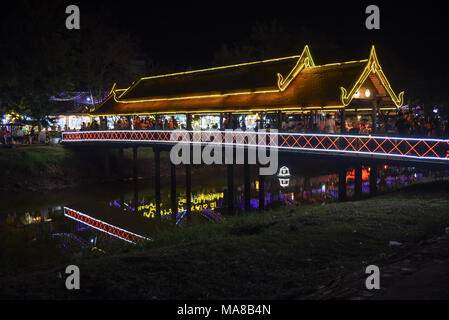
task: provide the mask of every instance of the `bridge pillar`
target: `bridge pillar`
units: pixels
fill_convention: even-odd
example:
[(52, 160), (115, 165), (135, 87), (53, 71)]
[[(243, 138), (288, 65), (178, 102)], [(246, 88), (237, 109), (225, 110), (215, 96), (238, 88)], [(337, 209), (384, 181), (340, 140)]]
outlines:
[(243, 151), (245, 152), (244, 161), (244, 208), (247, 213), (250, 209), (250, 169), (248, 155), (248, 150), (247, 148)]
[(108, 178), (109, 178), (111, 174), (110, 157), (109, 147), (105, 147), (103, 151), (104, 163), (104, 173), (107, 179)]
[(124, 195), (124, 191), (122, 187), (120, 187), (120, 200), (119, 198), (120, 203), (120, 207), (123, 208), (124, 206), (125, 200)]
[(125, 176), (123, 171), (124, 171), (125, 166), (124, 165), (124, 152), (123, 148), (119, 148), (119, 174), (120, 180), (124, 180)]
[(372, 196), (376, 196), (377, 192), (377, 169), (378, 169), (377, 165), (372, 165), (370, 168), (369, 182), (370, 186), (370, 195)]
[(189, 164), (184, 165), (186, 166), (186, 217), (189, 218), (191, 217), (191, 165)]
[(137, 180), (137, 173), (138, 175), (137, 169), (137, 165), (138, 153), (137, 146), (134, 146), (133, 149), (133, 179), (136, 180)]
[[(134, 181), (133, 182), (133, 186), (134, 198), (133, 203), (134, 201), (134, 207), (136, 213), (138, 210), (139, 203), (138, 198), (138, 185), (136, 180)], [(123, 203), (122, 202), (121, 206), (122, 204), (122, 208), (123, 207)], [(123, 197), (123, 202), (124, 200), (124, 195)]]
[(259, 211), (263, 211), (265, 208), (265, 202), (264, 204), (265, 196), (265, 188), (264, 181), (265, 183), (264, 177), (265, 176), (260, 174), (260, 170), (261, 166), (259, 164), (259, 171), (258, 175), (259, 187), (258, 193), (259, 199), (259, 208), (258, 206)]
[(160, 151), (159, 147), (153, 147), (154, 156), (155, 162), (155, 190), (156, 210), (156, 216), (159, 217), (161, 216), (161, 206), (160, 201), (161, 203), (160, 186)]
[(227, 164), (227, 206), (230, 213), (233, 213), (234, 209), (234, 183), (233, 164)]
[(177, 214), (178, 212), (177, 200), (176, 187), (176, 164), (175, 166), (172, 162), (171, 165), (171, 191), (170, 195), (171, 201), (171, 207), (172, 217), (173, 221), (176, 221)]
[(346, 174), (346, 167), (342, 166), (339, 169), (339, 175), (338, 194), (339, 194), (338, 199), (340, 201), (346, 201), (347, 199), (347, 193)]
[(355, 181), (355, 196), (356, 198), (360, 198), (362, 195), (362, 165), (361, 163), (357, 163), (355, 166), (355, 173), (354, 177)]

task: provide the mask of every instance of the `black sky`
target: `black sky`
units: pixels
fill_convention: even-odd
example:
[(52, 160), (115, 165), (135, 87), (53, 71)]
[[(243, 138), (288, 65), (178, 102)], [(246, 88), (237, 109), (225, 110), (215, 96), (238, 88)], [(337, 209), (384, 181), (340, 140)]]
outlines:
[[(101, 1), (96, 1), (94, 5), (103, 9), (105, 14), (109, 11), (114, 18), (110, 22), (119, 28), (135, 35), (141, 42), (149, 56), (163, 64), (198, 68), (209, 66), (215, 53), (223, 43), (231, 43), (242, 41), (248, 37), (254, 24), (264, 22), (268, 23), (275, 19), (293, 33), (304, 28), (310, 36), (304, 40), (304, 44), (309, 44), (317, 64), (367, 58), (372, 44), (376, 46), (380, 61), (395, 88), (413, 90), (422, 85), (427, 87), (434, 92), (446, 91), (449, 83), (449, 55), (447, 18), (446, 7), (443, 3), (430, 1), (420, 3), (400, 1), (377, 2), (351, 1), (335, 1), (332, 5), (322, 1), (212, 1), (204, 2), (140, 1), (130, 0), (125, 2), (117, 2), (103, 6)], [(370, 4), (379, 5), (381, 16), (381, 30), (367, 30), (365, 26), (365, 8)], [(313, 38), (316, 33), (323, 34), (339, 44), (338, 49), (325, 52), (314, 51)], [(285, 52), (286, 55), (299, 53), (303, 46), (297, 48), (297, 52)], [(98, 14), (102, 15), (101, 9)]]
[[(430, 1), (420, 3), (400, 1), (377, 2), (353, 1), (334, 1), (332, 5), (322, 1), (234, 1), (186, 1), (182, 2), (145, 0), (107, 1), (98, 0), (94, 1), (77, 0), (66, 3), (79, 5), (81, 12), (81, 25), (83, 29), (83, 17), (89, 16), (104, 20), (112, 27), (131, 34), (140, 42), (146, 54), (160, 64), (183, 68), (187, 66), (198, 68), (210, 66), (214, 55), (222, 44), (227, 44), (243, 41), (249, 37), (252, 26), (258, 23), (269, 23), (275, 19), (294, 35), (301, 30), (306, 30), (307, 39), (298, 39), (301, 44), (295, 52), (286, 52), (285, 55), (299, 54), (305, 44), (309, 44), (315, 63), (319, 64), (368, 58), (371, 45), (375, 44), (380, 62), (396, 90), (415, 90), (426, 87), (422, 92), (438, 93), (442, 96), (447, 95), (449, 81), (447, 9), (443, 3)], [(381, 18), (381, 30), (366, 30), (365, 25), (365, 8), (370, 4), (379, 5)], [(337, 43), (339, 47), (326, 50), (314, 50), (314, 36), (320, 34)], [(48, 15), (61, 14), (64, 19), (65, 13), (54, 11)]]

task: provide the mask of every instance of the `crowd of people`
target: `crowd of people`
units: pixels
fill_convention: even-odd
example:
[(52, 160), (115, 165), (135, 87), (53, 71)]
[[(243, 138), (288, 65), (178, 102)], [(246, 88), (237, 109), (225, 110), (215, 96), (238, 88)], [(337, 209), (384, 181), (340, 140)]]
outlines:
[(442, 120), (438, 118), (429, 116), (423, 117), (419, 117), (410, 112), (399, 115), (398, 119), (397, 119), (395, 124), (397, 129), (398, 135), (403, 136), (425, 137), (429, 137), (449, 138), (449, 125), (448, 120)]
[[(260, 129), (276, 129), (282, 132), (313, 133), (344, 134), (361, 135), (378, 134), (390, 136), (408, 136), (424, 138), (449, 138), (449, 126), (448, 121), (434, 116), (420, 116), (413, 112), (400, 113), (393, 116), (380, 115), (376, 120), (376, 129), (372, 129), (372, 120), (369, 115), (347, 116), (343, 131), (341, 120), (338, 116), (327, 114), (323, 116), (313, 117), (309, 115), (284, 115), (281, 122), (278, 118), (274, 117), (263, 120), (259, 119), (252, 122), (245, 121), (245, 116), (232, 115), (228, 118), (223, 116), (221, 128), (225, 129), (242, 130), (252, 129), (256, 127)], [(114, 118), (113, 130), (167, 130), (186, 129), (186, 121), (180, 121), (174, 116), (147, 117), (143, 116), (127, 117), (123, 116)], [(48, 143), (53, 131), (48, 134), (39, 132), (32, 127), (4, 126), (0, 128), (0, 144), (21, 144)], [(89, 123), (82, 122), (80, 130), (85, 131), (108, 130), (107, 122), (94, 120)], [(207, 122), (202, 128), (197, 118), (196, 121), (192, 121), (192, 129), (199, 130), (220, 129), (220, 123)], [(71, 131), (66, 125), (63, 131)], [(62, 131), (59, 126), (55, 131)], [(113, 128), (111, 123), (109, 129)]]
[[(177, 120), (173, 117), (162, 120), (161, 118), (156, 119), (148, 118), (143, 118), (136, 116), (133, 120), (127, 117), (121, 117), (116, 121), (114, 123), (114, 130), (166, 130), (185, 129), (184, 124), (179, 124)], [(84, 121), (81, 125), (81, 131), (107, 130), (107, 127), (105, 123), (100, 124), (94, 119), (90, 124), (86, 124)]]
[(24, 145), (28, 144), (29, 145), (36, 143), (47, 143), (48, 137), (44, 132), (40, 132), (36, 130), (32, 127), (31, 128), (18, 126), (4, 126), (0, 128), (0, 144), (7, 145), (17, 144)]
[(341, 121), (328, 113), (323, 122), (322, 120), (310, 122), (310, 118), (300, 118), (299, 120), (285, 121), (282, 122), (281, 130), (291, 132), (329, 133), (330, 134), (342, 133), (356, 135), (380, 134), (391, 136), (395, 135), (400, 136), (406, 136), (426, 138), (449, 138), (449, 125), (448, 120), (443, 120), (439, 118), (430, 116), (420, 116), (408, 111), (407, 113), (400, 113), (394, 116), (382, 116), (376, 119), (376, 129), (373, 131), (371, 118), (357, 117), (346, 119), (344, 129), (345, 130), (341, 130)]
[[(416, 114), (411, 113), (400, 113), (394, 116), (380, 116), (376, 121), (376, 127), (373, 132), (372, 121), (369, 116), (348, 117), (345, 122), (344, 126), (344, 130), (341, 130), (341, 121), (333, 115), (326, 113), (325, 117), (317, 118), (302, 115), (293, 117), (285, 117), (279, 126), (276, 119), (272, 119), (264, 121), (257, 120), (252, 126), (256, 126), (261, 129), (275, 129), (286, 132), (321, 133), (338, 134), (344, 132), (345, 134), (362, 135), (376, 134), (420, 137), (449, 138), (449, 130), (448, 121), (443, 121), (438, 118), (429, 116), (416, 116)], [(178, 122), (175, 117), (159, 117), (155, 118), (135, 116), (137, 117), (121, 117), (114, 122), (114, 130), (165, 130), (186, 129), (185, 123)], [(249, 128), (243, 117), (232, 115), (228, 118), (223, 118), (222, 129), (238, 129), (245, 130)], [(106, 130), (106, 123), (100, 124), (94, 119), (90, 124), (82, 123), (81, 130)], [(210, 129), (219, 129), (219, 123), (208, 124), (204, 129), (193, 123), (193, 130)]]

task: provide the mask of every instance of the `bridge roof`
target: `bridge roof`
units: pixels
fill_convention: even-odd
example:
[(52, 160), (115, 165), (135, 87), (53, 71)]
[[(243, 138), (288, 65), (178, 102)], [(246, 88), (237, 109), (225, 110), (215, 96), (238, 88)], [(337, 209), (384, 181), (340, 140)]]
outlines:
[(125, 89), (112, 88), (108, 97), (92, 114), (97, 115), (176, 113), (211, 113), (241, 111), (255, 111), (296, 110), (314, 108), (343, 108), (351, 103), (355, 92), (367, 81), (375, 88), (378, 94), (388, 94), (388, 100), (398, 105), (402, 105), (402, 93), (396, 97), (379, 65), (373, 46), (369, 59), (316, 66), (306, 45), (301, 55), (234, 65), (168, 74), (141, 78)]

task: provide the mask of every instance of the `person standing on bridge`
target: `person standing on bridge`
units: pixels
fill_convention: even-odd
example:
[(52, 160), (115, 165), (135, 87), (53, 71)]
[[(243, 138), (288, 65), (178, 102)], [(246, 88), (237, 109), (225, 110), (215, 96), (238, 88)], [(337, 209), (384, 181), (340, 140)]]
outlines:
[(332, 134), (336, 133), (336, 124), (334, 118), (329, 114), (327, 114), (324, 126), (325, 132), (328, 133)]

